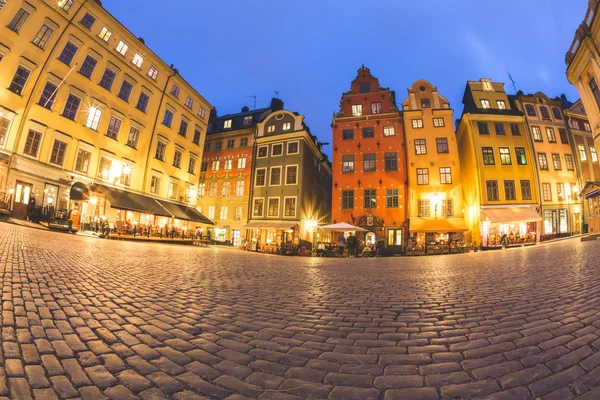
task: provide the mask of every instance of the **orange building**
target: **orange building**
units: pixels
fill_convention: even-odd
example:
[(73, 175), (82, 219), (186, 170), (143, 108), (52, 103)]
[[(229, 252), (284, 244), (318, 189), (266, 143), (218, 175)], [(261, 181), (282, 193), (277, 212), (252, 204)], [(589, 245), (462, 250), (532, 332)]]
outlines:
[(397, 107), (394, 92), (387, 88), (381, 88), (378, 79), (372, 76), (370, 70), (363, 65), (358, 71), (357, 77), (352, 81), (350, 91), (343, 94), (340, 103), (340, 109), (333, 119), (333, 157), (332, 218), (334, 222), (345, 222), (362, 227), (369, 231), (359, 239), (369, 242), (377, 241), (380, 247), (384, 246), (388, 254), (400, 253), (404, 251), (406, 235), (406, 201), (407, 179), (404, 136), (401, 114)]

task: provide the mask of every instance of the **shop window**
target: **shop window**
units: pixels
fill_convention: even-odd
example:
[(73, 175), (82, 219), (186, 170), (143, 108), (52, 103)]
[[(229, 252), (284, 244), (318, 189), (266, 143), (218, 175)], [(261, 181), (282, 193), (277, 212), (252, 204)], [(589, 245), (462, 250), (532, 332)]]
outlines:
[(402, 230), (400, 229), (392, 229), (388, 230), (388, 238), (387, 245), (390, 246), (402, 246)]

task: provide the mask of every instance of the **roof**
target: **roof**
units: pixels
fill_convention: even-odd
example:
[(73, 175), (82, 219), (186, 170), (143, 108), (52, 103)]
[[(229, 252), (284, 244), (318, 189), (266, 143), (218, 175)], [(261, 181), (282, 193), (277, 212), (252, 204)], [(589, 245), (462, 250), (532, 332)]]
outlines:
[[(207, 133), (208, 135), (239, 130), (252, 128), (262, 121), (273, 112), (283, 109), (283, 100), (276, 98), (272, 98), (269, 107), (251, 110), (247, 107), (243, 107), (240, 113), (226, 114), (218, 117), (215, 110), (211, 113)], [(253, 117), (250, 124), (244, 124), (244, 119), (249, 116)], [(230, 120), (231, 120), (231, 128), (224, 128), (224, 122)]]

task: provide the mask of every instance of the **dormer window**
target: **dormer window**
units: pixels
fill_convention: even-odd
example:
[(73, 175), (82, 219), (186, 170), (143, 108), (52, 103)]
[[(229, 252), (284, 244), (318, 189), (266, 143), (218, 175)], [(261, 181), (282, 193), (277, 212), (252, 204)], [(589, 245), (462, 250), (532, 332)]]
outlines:
[(490, 109), (490, 104), (489, 100), (485, 99), (481, 99), (480, 101), (481, 105), (482, 108), (486, 109)]
[(275, 131), (275, 125), (270, 125), (269, 127), (268, 125), (267, 132), (270, 133), (274, 133)]
[(486, 91), (493, 91), (493, 88), (492, 84), (489, 80), (485, 80), (483, 81), (482, 82), (483, 86), (483, 90)]
[(230, 129), (232, 125), (232, 120), (230, 119), (225, 121), (224, 122), (224, 129)]
[(502, 110), (506, 109), (506, 105), (505, 101), (501, 100), (497, 100), (497, 105), (499, 110), (500, 109)]
[(252, 124), (252, 116), (246, 116), (245, 118), (244, 116), (243, 124), (244, 126), (248, 126)]
[(291, 128), (291, 123), (289, 122), (287, 122), (283, 124), (283, 130), (286, 131), (290, 130)]
[(430, 102), (431, 101), (427, 98), (422, 98), (421, 101), (421, 107), (424, 108), (429, 108), (431, 107)]
[(360, 93), (369, 93), (370, 91), (370, 84), (368, 83), (361, 83), (360, 86)]

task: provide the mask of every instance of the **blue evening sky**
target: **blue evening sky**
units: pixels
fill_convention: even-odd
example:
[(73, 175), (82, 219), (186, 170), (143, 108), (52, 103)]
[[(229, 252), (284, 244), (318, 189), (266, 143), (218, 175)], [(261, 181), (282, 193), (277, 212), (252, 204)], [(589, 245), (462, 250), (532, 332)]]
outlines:
[(265, 107), (277, 90), (288, 109), (304, 114), (313, 134), (325, 141), (331, 141), (331, 114), (337, 110), (341, 94), (347, 90), (363, 62), (379, 80), (381, 85), (395, 90), (398, 106), (406, 97), (407, 89), (417, 79), (427, 79), (449, 100), (457, 119), (462, 111), (461, 100), (467, 80), (477, 80), (482, 77), (505, 82), (507, 91), (513, 93), (506, 72), (508, 66), (519, 89), (527, 93), (542, 91), (552, 97), (565, 93), (572, 102), (579, 97), (575, 89), (566, 79), (564, 57), (585, 14), (587, 0), (337, 0), (119, 0), (103, 0), (103, 6), (166, 61), (175, 65), (183, 76), (222, 114), (237, 112), (245, 105), (253, 107), (252, 95), (257, 95), (257, 107)]

